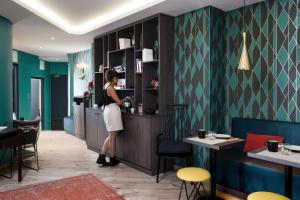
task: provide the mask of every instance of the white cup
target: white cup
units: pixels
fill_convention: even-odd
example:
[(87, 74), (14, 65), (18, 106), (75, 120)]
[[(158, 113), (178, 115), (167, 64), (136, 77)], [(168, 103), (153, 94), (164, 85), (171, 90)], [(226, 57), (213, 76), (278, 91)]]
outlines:
[(135, 110), (135, 108), (130, 108), (131, 114), (134, 114)]
[(98, 105), (96, 104), (94, 104), (93, 107), (93, 109), (98, 109)]

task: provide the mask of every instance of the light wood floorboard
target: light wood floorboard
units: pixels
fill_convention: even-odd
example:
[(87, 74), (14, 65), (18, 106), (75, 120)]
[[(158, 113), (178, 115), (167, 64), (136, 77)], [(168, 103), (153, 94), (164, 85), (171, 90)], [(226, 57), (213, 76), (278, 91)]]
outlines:
[[(88, 173), (92, 173), (100, 179), (116, 188), (119, 193), (125, 195), (126, 199), (133, 200), (171, 200), (178, 199), (180, 184), (176, 177), (176, 172), (169, 172), (164, 175), (160, 175), (163, 177), (159, 184), (155, 184), (155, 177), (150, 176), (125, 165), (121, 164), (116, 167), (99, 167), (95, 162), (98, 156), (95, 152), (88, 150), (84, 141), (60, 131), (43, 131), (40, 135), (38, 146), (40, 165), (40, 171), (36, 171), (24, 168), (23, 173), (24, 178), (22, 182), (18, 184), (17, 177), (17, 171), (14, 169), (14, 176), (11, 180), (0, 177), (0, 191), (4, 191), (21, 187), (26, 185), (40, 183), (74, 176)], [(222, 193), (221, 195), (228, 200), (238, 200), (240, 199)]]

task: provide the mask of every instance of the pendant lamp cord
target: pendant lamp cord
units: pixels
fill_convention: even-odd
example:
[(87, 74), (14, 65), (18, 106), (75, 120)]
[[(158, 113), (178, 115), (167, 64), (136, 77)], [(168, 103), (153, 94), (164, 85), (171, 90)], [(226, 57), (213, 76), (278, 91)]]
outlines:
[(244, 0), (243, 14), (243, 32), (245, 32), (245, 9), (246, 3), (245, 5), (246, 0)]

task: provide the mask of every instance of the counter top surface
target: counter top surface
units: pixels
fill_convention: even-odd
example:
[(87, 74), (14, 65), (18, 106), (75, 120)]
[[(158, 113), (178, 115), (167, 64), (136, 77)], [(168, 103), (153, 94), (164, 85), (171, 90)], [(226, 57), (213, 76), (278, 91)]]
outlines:
[[(164, 115), (156, 114), (152, 115), (146, 114), (140, 114), (136, 113), (132, 114), (124, 111), (121, 111), (121, 112), (123, 116), (126, 116), (130, 117), (128, 116), (137, 117), (152, 117), (150, 118), (157, 117), (161, 117)], [(99, 108), (98, 109), (90, 108), (85, 108), (88, 110), (95, 111), (93, 112), (99, 113), (103, 113), (103, 109)]]

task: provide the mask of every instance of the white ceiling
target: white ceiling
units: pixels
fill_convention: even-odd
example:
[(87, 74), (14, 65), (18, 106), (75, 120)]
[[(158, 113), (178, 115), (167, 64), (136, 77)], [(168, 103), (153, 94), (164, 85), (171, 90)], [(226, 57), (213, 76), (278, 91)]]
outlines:
[[(116, 17), (106, 23), (99, 24), (96, 29), (81, 35), (70, 34), (64, 31), (64, 27), (58, 28), (57, 23), (42, 16), (38, 13), (34, 14), (26, 9), (13, 2), (14, 0), (0, 0), (0, 14), (14, 22), (13, 29), (13, 48), (31, 53), (39, 56), (43, 59), (52, 61), (59, 60), (59, 61), (66, 60), (66, 54), (77, 52), (91, 48), (91, 43), (94, 37), (100, 34), (151, 15), (159, 13), (163, 13), (176, 16), (192, 10), (210, 5), (226, 11), (238, 8), (243, 6), (243, 0), (165, 0), (158, 4), (144, 7), (138, 11), (138, 9), (133, 12), (129, 12), (121, 18)], [(107, 15), (116, 13), (119, 8), (126, 3), (134, 2), (136, 0), (25, 0), (41, 3), (52, 12), (54, 12), (66, 21), (73, 26), (79, 26), (90, 22), (99, 16)], [(263, 0), (246, 0), (247, 5), (255, 3)], [(55, 37), (55, 39), (50, 38)]]

